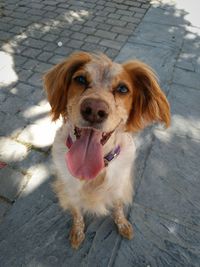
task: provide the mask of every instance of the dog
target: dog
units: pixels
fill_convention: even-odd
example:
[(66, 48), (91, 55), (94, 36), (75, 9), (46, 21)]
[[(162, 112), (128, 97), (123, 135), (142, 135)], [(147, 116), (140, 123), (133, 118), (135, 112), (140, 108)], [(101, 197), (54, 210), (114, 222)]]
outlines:
[(133, 229), (131, 224), (126, 218), (124, 212), (124, 205), (132, 204), (133, 192), (133, 180), (131, 172), (134, 161), (136, 150), (132, 135), (152, 123), (157, 122), (163, 123), (167, 128), (170, 124), (170, 108), (166, 97), (160, 88), (154, 71), (146, 64), (136, 60), (130, 61), (120, 64), (113, 62), (104, 54), (80, 52), (76, 52), (68, 58), (48, 71), (44, 76), (44, 85), (51, 108), (52, 121), (55, 121), (61, 117), (63, 122), (61, 128), (57, 131), (52, 149), (53, 159), (57, 172), (57, 177), (53, 185), (55, 191), (58, 197), (60, 205), (64, 210), (69, 210), (72, 215), (73, 221), (69, 236), (72, 248), (78, 249), (85, 237), (84, 230), (85, 226), (83, 217), (85, 213), (104, 215), (111, 213), (120, 235), (131, 240), (133, 236)]

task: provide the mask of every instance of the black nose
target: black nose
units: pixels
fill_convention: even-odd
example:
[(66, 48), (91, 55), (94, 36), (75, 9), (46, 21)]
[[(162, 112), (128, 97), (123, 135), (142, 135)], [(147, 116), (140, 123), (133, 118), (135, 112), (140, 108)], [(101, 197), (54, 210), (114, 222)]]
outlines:
[(90, 98), (84, 100), (81, 105), (81, 113), (83, 118), (87, 121), (94, 124), (95, 123), (101, 123), (105, 121), (107, 119), (109, 111), (109, 108), (106, 102), (102, 100), (99, 100)]

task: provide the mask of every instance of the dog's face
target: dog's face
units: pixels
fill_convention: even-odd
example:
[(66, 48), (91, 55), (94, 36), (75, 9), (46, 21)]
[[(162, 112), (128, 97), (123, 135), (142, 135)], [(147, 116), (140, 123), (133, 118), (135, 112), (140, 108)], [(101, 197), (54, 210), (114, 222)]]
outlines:
[(91, 127), (99, 130), (105, 133), (111, 132), (120, 125), (125, 125), (131, 109), (131, 100), (133, 92), (131, 85), (131, 80), (121, 65), (112, 62), (107, 58), (102, 56), (97, 58), (93, 56), (90, 61), (80, 68), (73, 74), (69, 88), (67, 104), (67, 116), (70, 121), (79, 128)]
[(113, 62), (104, 55), (98, 55), (82, 52), (74, 54), (65, 61), (57, 65), (46, 74), (44, 78), (45, 87), (47, 91), (48, 97), (52, 110), (53, 120), (58, 119), (60, 115), (69, 120), (72, 125), (79, 131), (83, 128), (92, 128), (101, 131), (104, 135), (112, 133), (117, 127), (122, 127), (127, 131), (138, 131), (150, 123), (156, 121), (163, 122), (168, 126), (170, 121), (169, 106), (166, 97), (160, 89), (153, 71), (146, 65), (138, 61), (131, 61), (121, 65)]
[(104, 146), (110, 138), (112, 134), (121, 131), (137, 131), (143, 128), (148, 124), (155, 121), (163, 122), (168, 126), (170, 121), (169, 106), (165, 96), (159, 87), (155, 76), (151, 69), (146, 65), (137, 61), (131, 61), (121, 65), (113, 62), (104, 55), (87, 54), (83, 52), (74, 54), (65, 61), (57, 65), (46, 74), (44, 78), (45, 85), (52, 110), (53, 120), (59, 119), (60, 115), (65, 119), (69, 121), (75, 135), (73, 143), (66, 155), (66, 160), (68, 168), (72, 175), (80, 179), (94, 179), (104, 167), (104, 152), (109, 149), (112, 149), (109, 144)]

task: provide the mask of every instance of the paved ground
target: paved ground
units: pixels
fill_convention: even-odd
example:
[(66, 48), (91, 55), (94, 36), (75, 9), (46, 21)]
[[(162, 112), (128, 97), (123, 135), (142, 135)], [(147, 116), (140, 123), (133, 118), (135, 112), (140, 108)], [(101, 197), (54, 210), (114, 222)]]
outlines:
[[(117, 0), (109, 1), (96, 0), (84, 1), (43, 1), (7, 0), (0, 4), (0, 42), (1, 46), (0, 59), (0, 137), (0, 160), (8, 164), (0, 170), (0, 266), (43, 266), (128, 266), (200, 266), (200, 163), (200, 24), (197, 5), (194, 0), (176, 1), (165, 0), (152, 2), (151, 7), (146, 0), (128, 1)], [(131, 241), (122, 240), (116, 233), (114, 224), (110, 218), (87, 219), (87, 230), (85, 243), (76, 253), (70, 248), (67, 238), (71, 221), (68, 214), (63, 214), (50, 187), (52, 176), (52, 166), (49, 154), (55, 130), (58, 126), (50, 122), (48, 115), (49, 107), (42, 92), (41, 75), (46, 69), (73, 51), (79, 49), (88, 51), (101, 50), (119, 62), (131, 58), (142, 59), (157, 71), (161, 84), (167, 95), (171, 105), (172, 115), (172, 127), (164, 132), (159, 127), (149, 128), (137, 137), (138, 153), (134, 175), (136, 179), (136, 194), (134, 203), (129, 211), (129, 217), (135, 228), (135, 238)]]
[(1, 90), (0, 101), (0, 137), (0, 159), (9, 165), (1, 170), (0, 191), (0, 217), (3, 216), (12, 202), (18, 198), (26, 187), (27, 183), (38, 171), (38, 167), (44, 168), (43, 162), (47, 159), (54, 136), (56, 125), (52, 124), (48, 115), (49, 106), (46, 102), (42, 86), (42, 76), (44, 72), (58, 62), (65, 58), (71, 53), (76, 50), (94, 51), (95, 50), (104, 52), (112, 58), (119, 54), (120, 50), (134, 31), (151, 4), (146, 0), (128, 1), (117, 0), (113, 1), (96, 0), (70, 1), (58, 0), (54, 1), (46, 0), (23, 1), (19, 0), (7, 0), (0, 3), (0, 43), (1, 47), (0, 58), (0, 69), (1, 73), (0, 80)]

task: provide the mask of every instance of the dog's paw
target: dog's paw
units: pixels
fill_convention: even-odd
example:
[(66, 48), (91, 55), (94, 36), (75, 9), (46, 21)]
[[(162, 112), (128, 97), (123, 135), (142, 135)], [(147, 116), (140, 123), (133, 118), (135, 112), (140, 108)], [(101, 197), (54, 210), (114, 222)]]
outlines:
[(132, 239), (134, 234), (133, 232), (133, 228), (130, 222), (128, 221), (125, 222), (121, 224), (117, 224), (118, 230), (121, 236), (122, 236), (127, 239), (131, 240)]
[(69, 236), (72, 248), (77, 249), (78, 249), (81, 244), (84, 240), (85, 239), (85, 235), (82, 229), (79, 229), (75, 227), (73, 227), (70, 232), (70, 236)]

